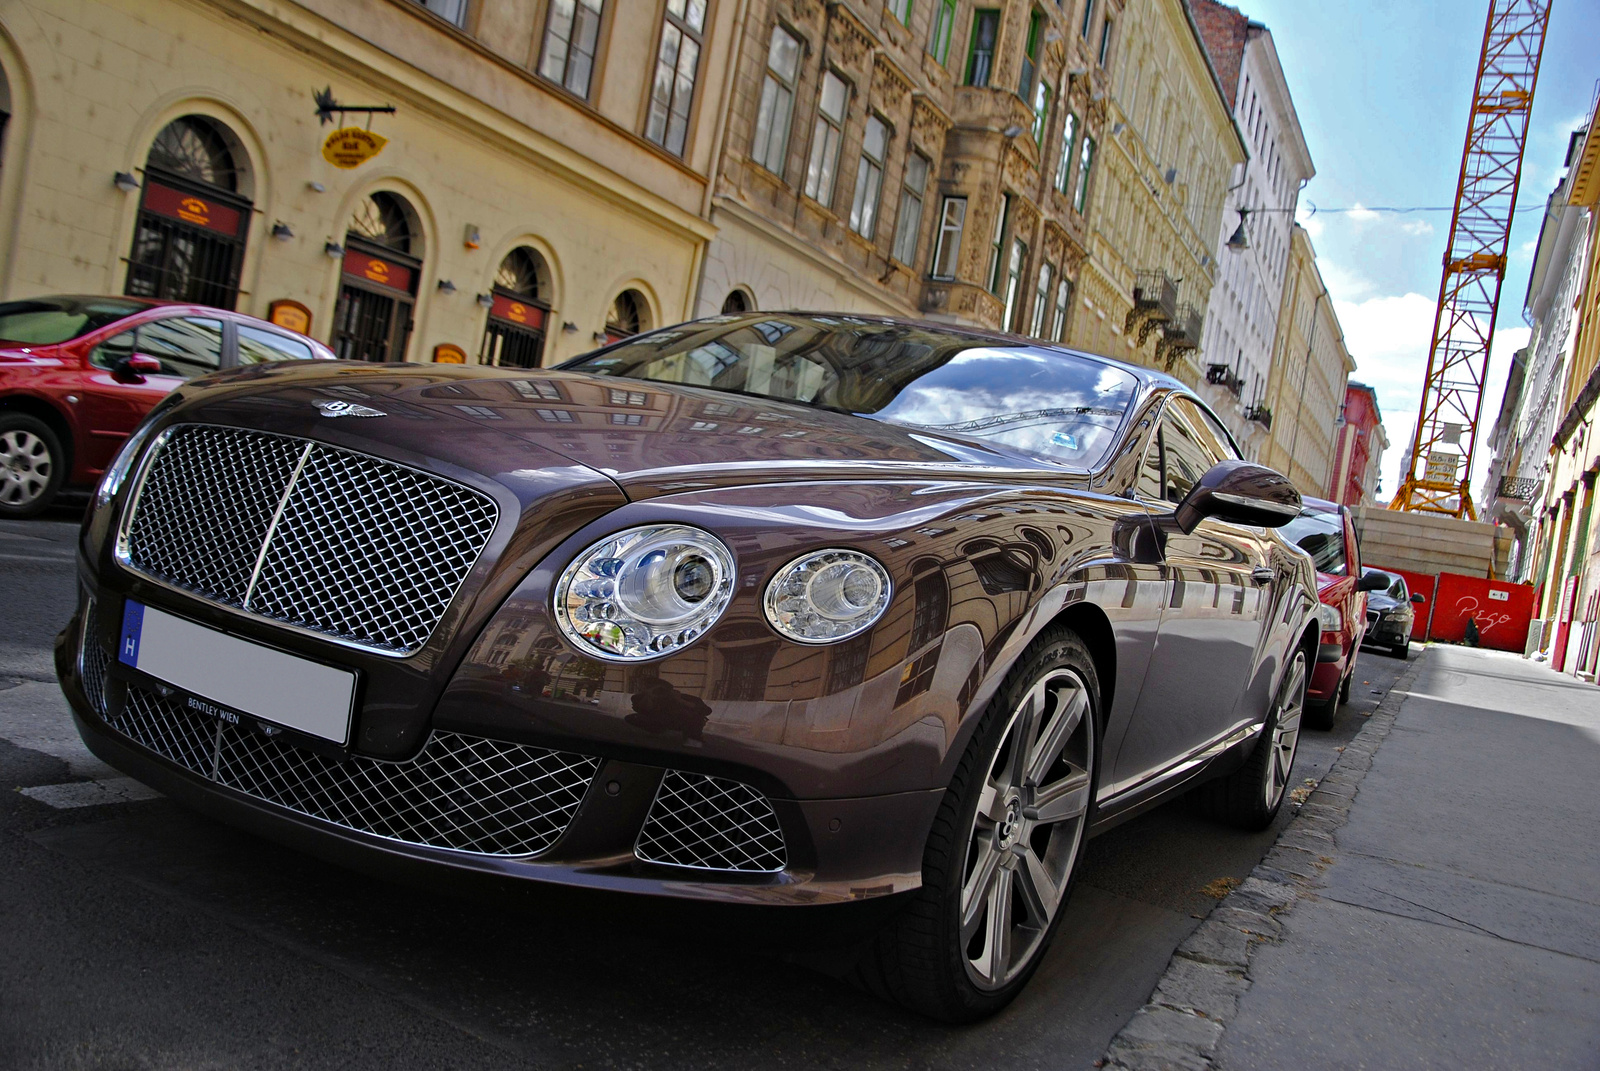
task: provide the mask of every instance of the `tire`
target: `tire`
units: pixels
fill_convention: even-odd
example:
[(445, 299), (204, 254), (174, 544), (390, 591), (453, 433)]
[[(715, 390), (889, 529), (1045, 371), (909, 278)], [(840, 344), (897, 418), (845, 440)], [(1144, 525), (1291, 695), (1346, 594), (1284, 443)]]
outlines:
[(1010, 1002), (1035, 972), (1058, 926), (1083, 853), (1098, 780), (1100, 692), (1094, 664), (1081, 640), (1069, 630), (1052, 629), (1036, 640), (1013, 668), (983, 715), (944, 796), (925, 849), (922, 886), (876, 935), (855, 966), (852, 980), (878, 996), (945, 1022), (968, 1022), (994, 1013)]
[(1207, 817), (1244, 830), (1259, 831), (1271, 825), (1282, 805), (1297, 749), (1300, 725), (1305, 711), (1305, 692), (1309, 678), (1308, 663), (1304, 650), (1295, 650), (1280, 686), (1279, 693), (1251, 755), (1239, 769), (1196, 790), (1193, 797)]
[(18, 519), (36, 516), (52, 503), (66, 476), (66, 454), (56, 433), (45, 423), (31, 416), (19, 413), (0, 413), (0, 518)]
[(1390, 652), (1391, 656), (1406, 661), (1409, 657), (1410, 641), (1408, 638), (1404, 643), (1391, 648)]

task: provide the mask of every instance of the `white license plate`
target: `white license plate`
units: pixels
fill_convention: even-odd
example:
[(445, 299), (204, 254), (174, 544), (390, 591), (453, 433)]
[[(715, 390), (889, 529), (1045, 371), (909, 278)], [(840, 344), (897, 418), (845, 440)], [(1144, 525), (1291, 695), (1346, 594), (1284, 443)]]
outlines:
[(118, 660), (190, 694), (262, 720), (342, 744), (348, 741), (357, 675), (351, 670), (328, 666), (228, 635), (130, 600), (125, 603)]

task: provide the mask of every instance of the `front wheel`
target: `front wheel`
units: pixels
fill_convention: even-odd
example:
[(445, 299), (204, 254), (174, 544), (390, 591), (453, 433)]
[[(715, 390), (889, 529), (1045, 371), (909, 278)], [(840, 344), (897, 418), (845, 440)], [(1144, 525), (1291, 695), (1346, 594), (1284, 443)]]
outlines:
[(1296, 753), (1308, 679), (1306, 653), (1298, 649), (1293, 655), (1272, 710), (1267, 718), (1257, 745), (1242, 767), (1233, 773), (1204, 785), (1194, 794), (1203, 811), (1216, 820), (1247, 830), (1261, 830), (1270, 826), (1282, 805)]
[(66, 476), (65, 452), (55, 432), (45, 423), (31, 416), (19, 413), (2, 413), (0, 417), (0, 518), (17, 519), (31, 517), (41, 512), (50, 505)]
[(981, 720), (946, 793), (924, 853), (923, 885), (882, 931), (857, 965), (856, 980), (874, 993), (932, 1017), (951, 1022), (969, 1021), (994, 1013), (1015, 998), (1037, 967), (1054, 933), (1083, 852), (1097, 782), (1099, 689), (1094, 664), (1078, 635), (1061, 629), (1042, 636), (1015, 666)]

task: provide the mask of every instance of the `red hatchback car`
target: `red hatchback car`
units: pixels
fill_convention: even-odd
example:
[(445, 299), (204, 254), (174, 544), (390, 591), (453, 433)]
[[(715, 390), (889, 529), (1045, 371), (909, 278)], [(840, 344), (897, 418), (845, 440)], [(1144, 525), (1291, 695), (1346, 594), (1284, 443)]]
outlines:
[(1348, 701), (1356, 658), (1366, 626), (1366, 593), (1387, 586), (1381, 573), (1363, 577), (1358, 543), (1349, 509), (1331, 501), (1305, 497), (1301, 514), (1280, 530), (1284, 537), (1309, 554), (1316, 568), (1320, 601), (1321, 633), (1317, 659), (1307, 691), (1302, 722), (1311, 729), (1331, 729), (1339, 703)]
[(324, 345), (249, 316), (205, 306), (163, 303), (125, 297), (51, 296), (0, 303), (0, 518), (25, 518), (44, 510), (64, 487), (92, 485), (145, 414), (185, 380), (219, 369), (272, 361), (335, 358)]

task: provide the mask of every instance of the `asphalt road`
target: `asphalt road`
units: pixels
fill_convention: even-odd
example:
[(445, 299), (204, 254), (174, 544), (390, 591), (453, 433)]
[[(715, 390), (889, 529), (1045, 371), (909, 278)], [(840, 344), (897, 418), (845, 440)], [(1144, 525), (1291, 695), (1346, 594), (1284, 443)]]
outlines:
[[(1217, 900), (1220, 879), (1242, 879), (1275, 840), (1289, 810), (1270, 831), (1247, 836), (1202, 820), (1180, 799), (1092, 841), (1064, 923), (1034, 983), (1010, 1009), (986, 1023), (958, 1029), (936, 1025), (864, 995), (833, 977), (885, 905), (780, 910), (735, 909), (542, 888), (450, 890), (398, 885), (337, 867), (219, 825), (142, 788), (94, 760), (77, 742), (50, 668), (49, 643), (73, 609), (75, 520), (67, 511), (37, 522), (0, 522), (0, 1013), (0, 1068), (133, 1068), (824, 1067), (1088, 1067), (1148, 996), (1174, 950)], [(1319, 778), (1400, 673), (1401, 661), (1364, 651), (1352, 695), (1331, 732), (1302, 734), (1295, 784)]]

